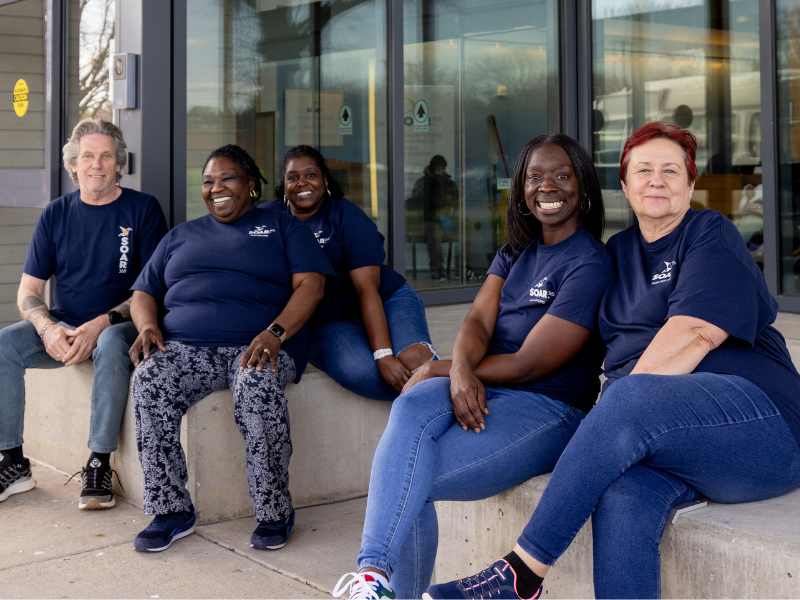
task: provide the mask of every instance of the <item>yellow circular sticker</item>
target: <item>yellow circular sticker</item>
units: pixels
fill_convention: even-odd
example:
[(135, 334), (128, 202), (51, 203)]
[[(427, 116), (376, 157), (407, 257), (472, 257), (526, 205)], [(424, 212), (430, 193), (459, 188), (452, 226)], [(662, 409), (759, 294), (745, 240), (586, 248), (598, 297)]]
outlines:
[(17, 116), (22, 117), (26, 114), (29, 103), (28, 94), (29, 96), (29, 90), (28, 85), (25, 80), (19, 79), (14, 86), (13, 97), (14, 110)]

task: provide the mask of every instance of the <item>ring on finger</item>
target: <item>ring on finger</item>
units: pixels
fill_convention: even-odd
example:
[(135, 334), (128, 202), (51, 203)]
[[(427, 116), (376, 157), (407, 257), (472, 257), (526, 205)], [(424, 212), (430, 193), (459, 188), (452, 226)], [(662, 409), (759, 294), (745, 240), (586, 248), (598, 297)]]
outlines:
[(268, 348), (264, 348), (262, 352), (266, 353), (268, 357), (271, 357), (271, 353), (269, 349)]
[(56, 357), (57, 360), (60, 360), (61, 356), (60, 358), (60, 354), (57, 354)]

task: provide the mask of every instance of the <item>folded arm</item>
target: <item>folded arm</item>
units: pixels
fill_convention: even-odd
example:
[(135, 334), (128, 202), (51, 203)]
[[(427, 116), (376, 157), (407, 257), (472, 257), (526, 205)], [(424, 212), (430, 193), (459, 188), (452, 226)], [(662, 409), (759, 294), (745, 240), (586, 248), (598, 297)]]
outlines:
[(686, 316), (672, 316), (658, 332), (638, 361), (631, 374), (647, 374), (676, 375), (692, 373), (710, 351), (720, 346), (730, 336), (724, 330), (702, 319)]

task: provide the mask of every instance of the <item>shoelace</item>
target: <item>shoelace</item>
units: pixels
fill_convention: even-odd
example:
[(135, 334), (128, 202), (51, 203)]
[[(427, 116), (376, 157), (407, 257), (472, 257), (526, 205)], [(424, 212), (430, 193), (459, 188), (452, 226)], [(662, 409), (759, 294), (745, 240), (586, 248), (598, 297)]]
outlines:
[(500, 585), (498, 578), (504, 581), (507, 579), (504, 573), (498, 567), (494, 566), (484, 570), (475, 575), (458, 581), (458, 585), (467, 597), (472, 599), (487, 598), (491, 598), (494, 591), (499, 591)]
[(13, 464), (0, 472), (0, 485), (4, 489), (8, 487), (21, 476), (25, 475), (27, 469), (21, 464)]
[(95, 489), (112, 490), (112, 474), (117, 476), (118, 483), (123, 492), (125, 491), (118, 474), (114, 469), (106, 469), (103, 478), (103, 486), (99, 487), (97, 484), (97, 472), (101, 470), (100, 468), (96, 468), (88, 469), (82, 468), (81, 471), (75, 473), (65, 482), (65, 486), (76, 476), (80, 474), (81, 476), (82, 487), (86, 490), (90, 471), (92, 474), (92, 486), (88, 489)]
[[(343, 595), (345, 590), (349, 589), (349, 596), (350, 600), (379, 600), (380, 597), (377, 592), (380, 584), (376, 581), (368, 582), (365, 578), (366, 573), (359, 573), (351, 572), (343, 575), (338, 582), (333, 590), (332, 595), (337, 598)], [(348, 577), (352, 577), (348, 582), (343, 581)]]

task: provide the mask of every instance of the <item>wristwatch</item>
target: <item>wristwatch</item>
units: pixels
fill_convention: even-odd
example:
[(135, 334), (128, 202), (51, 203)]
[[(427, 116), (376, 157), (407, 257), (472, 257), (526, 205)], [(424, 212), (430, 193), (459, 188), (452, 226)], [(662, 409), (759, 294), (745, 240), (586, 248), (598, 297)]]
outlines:
[(111, 310), (113, 311), (108, 312), (108, 316), (110, 324), (113, 325), (119, 324), (125, 322), (124, 316), (118, 311)]
[(285, 328), (274, 322), (266, 329), (271, 333), (277, 337), (278, 337), (282, 344), (286, 340), (286, 333)]

